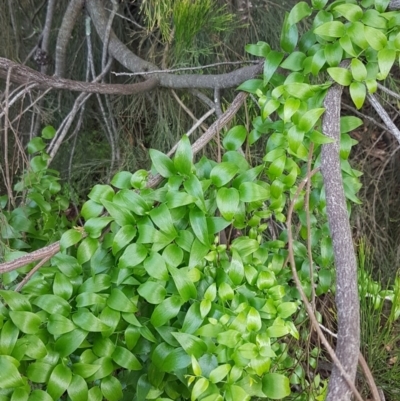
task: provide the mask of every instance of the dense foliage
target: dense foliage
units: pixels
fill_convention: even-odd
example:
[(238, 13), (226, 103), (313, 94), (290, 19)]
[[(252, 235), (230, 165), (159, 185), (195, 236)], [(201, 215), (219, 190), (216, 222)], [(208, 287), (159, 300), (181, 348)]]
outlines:
[[(16, 259), (26, 249), (36, 249), (60, 236), (61, 252), (52, 258), (49, 266), (43, 267), (17, 292), (14, 287), (33, 266), (3, 274), (0, 313), (0, 400), (57, 400), (66, 395), (73, 401), (134, 399), (228, 401), (243, 401), (253, 397), (280, 399), (291, 395), (291, 384), (314, 389), (308, 394), (298, 395), (297, 400), (324, 399), (327, 385), (317, 375), (312, 383), (294, 350), (288, 347), (288, 337), (300, 337), (296, 324), (304, 320), (304, 312), (287, 263), (287, 229), (285, 225), (288, 206), (293, 200), (298, 239), (293, 243), (296, 263), (306, 293), (320, 295), (333, 289), (333, 256), (325, 209), (325, 194), (321, 174), (310, 175), (311, 170), (319, 166), (321, 145), (333, 142), (321, 132), (324, 98), (332, 82), (321, 83), (324, 70), (339, 84), (348, 86), (355, 105), (360, 108), (367, 93), (376, 90), (376, 79), (385, 79), (400, 51), (399, 13), (385, 13), (386, 1), (361, 1), (363, 8), (352, 2), (313, 1), (312, 6), (299, 2), (286, 17), (281, 39), (282, 51), (272, 50), (265, 42), (247, 46), (248, 52), (266, 59), (263, 78), (246, 82), (239, 88), (257, 95), (261, 112), (254, 120), (251, 133), (243, 126), (235, 126), (223, 137), (223, 158), (218, 162), (203, 157), (194, 164), (189, 139), (183, 136), (173, 159), (156, 150), (150, 152), (154, 172), (165, 178), (160, 188), (149, 188), (147, 171), (117, 173), (109, 185), (94, 185), (82, 209), (83, 227), (73, 228), (62, 212), (69, 207), (55, 173), (47, 168), (46, 140), (55, 133), (48, 127), (30, 143), (31, 167), (15, 189), (23, 194), (26, 202), (6, 212), (7, 198), (2, 196), (2, 238), (7, 260)], [(362, 123), (357, 117), (342, 117), (340, 152), (344, 189), (349, 201), (356, 202), (360, 173), (352, 168), (347, 160), (354, 141), (347, 133)], [(240, 152), (242, 145), (252, 146), (262, 135), (268, 138), (262, 163), (253, 166)], [(298, 38), (297, 23), (315, 12), (312, 29)], [(313, 188), (301, 190), (297, 197), (298, 185), (308, 177)], [(340, 63), (349, 59), (349, 70)]]

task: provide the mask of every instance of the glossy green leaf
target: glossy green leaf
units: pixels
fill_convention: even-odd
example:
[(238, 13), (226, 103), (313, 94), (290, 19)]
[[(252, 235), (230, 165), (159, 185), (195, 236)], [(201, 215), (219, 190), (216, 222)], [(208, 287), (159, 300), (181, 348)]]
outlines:
[(358, 60), (360, 59), (353, 58), (350, 65), (352, 74), (354, 79), (354, 80), (362, 82), (363, 81), (367, 78), (367, 70), (365, 66), (362, 61)]
[(326, 63), (326, 59), (324, 49), (320, 49), (313, 55), (311, 63), (311, 71), (314, 76), (317, 76), (322, 68), (325, 64)]
[(240, 340), (241, 336), (241, 332), (234, 330), (227, 330), (223, 332), (219, 334), (218, 333), (217, 339), (218, 343), (226, 346), (229, 348), (235, 348), (238, 344)]
[(191, 280), (186, 269), (178, 269), (171, 265), (167, 267), (171, 275), (176, 286), (182, 301), (186, 302), (191, 299), (195, 299), (197, 296), (197, 292), (196, 288), (194, 284)]
[[(386, 29), (387, 27), (387, 20), (376, 10), (372, 9), (364, 10), (364, 14), (362, 18), (362, 22), (367, 26), (369, 27), (373, 27), (379, 29)], [(376, 0), (373, 2), (376, 3)]]
[(49, 320), (47, 325), (47, 329), (49, 333), (55, 336), (60, 336), (63, 334), (70, 332), (75, 329), (76, 329), (76, 325), (70, 320), (66, 317), (62, 315), (57, 314), (53, 314), (49, 316)]
[(347, 4), (340, 4), (334, 7), (334, 10), (337, 12), (346, 19), (351, 22), (357, 21), (361, 19), (363, 16), (363, 10), (358, 5), (349, 3), (345, 3)]
[(29, 301), (28, 297), (24, 295), (14, 291), (6, 290), (0, 290), (0, 295), (4, 300), (7, 304), (11, 310), (20, 311), (31, 311), (32, 309), (31, 304)]
[(143, 367), (139, 361), (130, 351), (123, 347), (119, 346), (117, 346), (114, 351), (112, 355), (112, 358), (116, 364), (129, 370), (139, 370)]
[(26, 311), (10, 311), (9, 314), (12, 321), (17, 328), (22, 332), (28, 334), (35, 334), (39, 331), (39, 327), (42, 322), (41, 318), (36, 314)]
[(386, 36), (383, 32), (378, 29), (369, 26), (365, 26), (365, 37), (369, 44), (373, 49), (378, 51), (383, 49), (385, 48), (387, 44), (387, 40)]
[(111, 186), (107, 185), (98, 184), (93, 187), (88, 196), (91, 200), (98, 203), (99, 204), (101, 204), (103, 200), (105, 200), (112, 201), (112, 200), (114, 196), (114, 191)]
[(312, 10), (306, 2), (302, 1), (301, 1), (296, 4), (295, 5), (291, 10), (288, 17), (288, 23), (291, 25), (295, 24), (299, 22), (306, 17), (312, 14)]
[(199, 208), (195, 207), (190, 210), (189, 214), (190, 224), (193, 231), (195, 235), (202, 244), (208, 246), (210, 242), (207, 224), (206, 218), (204, 212), (199, 209)]
[(152, 281), (146, 281), (146, 282), (139, 286), (137, 290), (140, 296), (142, 296), (145, 300), (151, 304), (156, 304), (156, 305), (160, 303), (165, 299), (166, 293), (165, 287), (156, 282)]
[(19, 364), (14, 358), (0, 355), (0, 389), (8, 389), (21, 386), (25, 383), (24, 382), (17, 368)]
[(113, 376), (108, 376), (103, 379), (102, 379), (100, 388), (102, 393), (106, 400), (111, 401), (117, 401), (123, 398), (123, 394), (121, 382), (115, 377)]
[(316, 144), (321, 144), (332, 143), (335, 141), (332, 139), (320, 132), (315, 130), (313, 130), (310, 134), (309, 136), (310, 140)]
[(112, 249), (113, 254), (115, 255), (121, 250), (129, 244), (135, 236), (137, 231), (135, 226), (131, 225), (125, 225), (120, 228), (115, 236), (113, 240)]
[(83, 264), (90, 260), (93, 256), (97, 250), (99, 246), (99, 241), (95, 238), (86, 237), (80, 244), (79, 243), (77, 254), (78, 263)]
[(105, 324), (99, 319), (86, 309), (83, 308), (78, 310), (76, 313), (72, 315), (72, 322), (82, 329), (92, 332), (100, 332), (107, 331), (110, 327)]
[(19, 329), (14, 325), (12, 321), (7, 320), (1, 329), (0, 334), (0, 355), (11, 355), (18, 338), (19, 334)]
[(222, 364), (224, 365), (219, 365), (218, 367), (211, 371), (210, 376), (209, 374), (209, 379), (211, 383), (218, 383), (222, 381), (229, 373), (231, 369), (231, 365), (229, 364)]
[(332, 67), (327, 69), (328, 74), (330, 75), (332, 79), (338, 83), (343, 86), (348, 86), (351, 84), (352, 80), (352, 75), (350, 71), (344, 68), (340, 67)]
[(127, 171), (121, 171), (114, 175), (114, 176), (111, 181), (111, 184), (115, 187), (120, 189), (127, 188), (127, 189), (131, 188), (131, 183), (132, 173), (131, 173)]
[(201, 326), (203, 322), (203, 318), (201, 316), (199, 303), (197, 302), (196, 302), (191, 305), (186, 313), (184, 321), (182, 327), (182, 332), (192, 334)]
[(176, 174), (176, 170), (174, 164), (174, 162), (167, 156), (158, 150), (152, 149), (149, 150), (149, 155), (156, 171), (163, 177), (170, 177)]
[(261, 328), (262, 326), (261, 317), (259, 313), (254, 307), (250, 307), (250, 308), (247, 313), (247, 330), (250, 331), (258, 332)]
[(150, 252), (149, 256), (145, 259), (144, 264), (144, 268), (149, 275), (149, 276), (162, 281), (168, 281), (169, 276), (165, 261), (163, 257), (158, 253)]
[(344, 116), (340, 118), (340, 132), (341, 134), (349, 132), (357, 128), (362, 125), (363, 125), (363, 121), (360, 118), (352, 116)]
[(314, 28), (314, 33), (318, 35), (334, 38), (338, 38), (342, 37), (345, 33), (346, 31), (345, 27), (343, 23), (339, 21), (332, 21), (324, 23), (315, 29)]
[(209, 381), (205, 378), (203, 377), (198, 379), (193, 387), (191, 395), (191, 401), (195, 401), (196, 400), (207, 390), (209, 386)]
[(158, 228), (169, 236), (174, 238), (177, 236), (177, 232), (174, 226), (172, 219), (171, 214), (168, 208), (165, 204), (162, 204), (157, 207), (151, 210), (149, 214), (153, 222)]
[(330, 67), (337, 67), (341, 61), (343, 56), (343, 50), (339, 42), (335, 41), (337, 42), (326, 44), (324, 48), (325, 57), (327, 62)]
[(260, 79), (250, 79), (241, 84), (237, 89), (238, 90), (255, 94), (264, 87), (264, 81)]
[(29, 154), (33, 154), (42, 150), (45, 149), (46, 145), (41, 137), (34, 137), (29, 141), (27, 146), (27, 150)]
[(368, 42), (366, 39), (365, 35), (364, 24), (360, 22), (352, 22), (347, 28), (347, 33), (352, 43), (353, 43), (362, 49), (367, 49), (369, 46)]
[(95, 238), (99, 238), (101, 235), (103, 230), (108, 224), (114, 220), (112, 217), (95, 217), (88, 220), (87, 220), (84, 226), (85, 230), (89, 235), (90, 237)]
[(49, 125), (48, 125), (44, 127), (41, 132), (41, 136), (45, 139), (51, 139), (55, 136), (56, 132), (55, 128), (53, 126)]
[(311, 85), (308, 84), (295, 82), (295, 83), (284, 84), (284, 89), (289, 95), (302, 100), (312, 97), (314, 94), (314, 92)]
[(81, 376), (77, 375), (73, 375), (71, 381), (67, 390), (69, 398), (73, 401), (87, 401), (88, 399), (88, 387), (86, 382)]
[(205, 342), (197, 337), (193, 335), (186, 333), (173, 332), (172, 334), (187, 354), (199, 358), (207, 351), (207, 346)]
[(242, 125), (237, 125), (230, 129), (225, 136), (223, 140), (223, 145), (226, 150), (230, 150), (234, 151), (240, 148), (246, 139), (247, 135), (247, 131), (245, 127)]
[(27, 376), (29, 380), (35, 383), (47, 383), (54, 368), (54, 366), (48, 363), (42, 362), (32, 362), (28, 367), (27, 372)]
[(273, 50), (268, 53), (268, 54), (265, 61), (264, 70), (264, 85), (267, 85), (270, 80), (282, 61), (284, 56), (283, 54), (274, 50)]
[(92, 200), (89, 200), (84, 203), (82, 207), (81, 212), (82, 217), (86, 220), (88, 220), (93, 217), (97, 217), (102, 213), (104, 208), (103, 205)]
[(92, 376), (100, 369), (100, 365), (96, 365), (87, 363), (81, 363), (79, 362), (72, 365), (72, 370), (75, 375), (78, 375), (83, 378), (87, 378)]
[(353, 82), (350, 86), (350, 95), (357, 109), (360, 109), (364, 103), (366, 95), (366, 88), (364, 84), (359, 82)]
[(193, 164), (192, 162), (193, 156), (191, 145), (188, 136), (184, 135), (179, 142), (177, 149), (175, 153), (174, 162), (174, 166), (176, 170), (180, 173), (186, 175), (190, 175)]
[(225, 185), (230, 181), (231, 181), (238, 171), (239, 170), (238, 166), (230, 162), (221, 162), (214, 167), (210, 173), (210, 177), (214, 185), (218, 187)]
[(288, 377), (281, 374), (275, 373), (268, 373), (263, 376), (262, 381), (262, 390), (264, 394), (268, 397), (272, 399), (281, 399), (291, 394), (290, 387), (290, 383)]
[(226, 220), (231, 221), (237, 211), (239, 204), (239, 193), (237, 189), (233, 188), (227, 188), (223, 187), (218, 190), (217, 195), (217, 205), (219, 210), (221, 214)]
[(50, 314), (58, 314), (68, 316), (71, 310), (70, 304), (64, 299), (56, 295), (50, 294), (46, 294), (36, 298), (32, 303), (40, 308)]
[(395, 61), (396, 55), (396, 51), (392, 49), (384, 48), (378, 52), (378, 62), (380, 73), (378, 77), (378, 79), (382, 80), (386, 78), (388, 75)]
[(70, 229), (65, 232), (61, 237), (60, 242), (60, 250), (64, 250), (77, 243), (82, 239), (82, 232), (75, 229)]
[(121, 226), (133, 224), (135, 223), (135, 219), (131, 212), (126, 208), (117, 204), (114, 202), (103, 200), (103, 202), (102, 202), (106, 209), (109, 215), (114, 219), (117, 224)]
[(250, 396), (241, 386), (232, 384), (228, 386), (225, 399), (228, 401), (249, 401), (251, 397)]
[(115, 367), (111, 358), (109, 357), (103, 357), (98, 359), (93, 362), (94, 365), (99, 365), (100, 367), (92, 376), (88, 377), (88, 381), (94, 381), (99, 380), (110, 375), (110, 374), (114, 372), (115, 368)]
[[(295, 49), (298, 41), (298, 33), (297, 24), (289, 24), (289, 14), (285, 12), (285, 18), (282, 27), (280, 39), (280, 45), (283, 51), (290, 53)], [(270, 77), (266, 80), (264, 75), (264, 84), (268, 83), (272, 75), (272, 74), (268, 73), (270, 74), (266, 75)], [(265, 68), (264, 73), (265, 75)]]
[(123, 189), (116, 194), (113, 200), (113, 202), (117, 203), (123, 207), (133, 212), (137, 215), (141, 216), (146, 215), (150, 208), (146, 201), (137, 193), (135, 191)]
[(155, 366), (162, 372), (175, 372), (181, 369), (185, 368), (191, 364), (191, 359), (189, 355), (181, 348), (176, 348), (169, 345), (165, 343), (160, 343), (155, 349), (152, 356), (152, 360)]
[(289, 317), (294, 314), (297, 310), (297, 304), (293, 302), (284, 302), (280, 304), (279, 304), (277, 308), (278, 315), (283, 319), (285, 319)]
[(317, 123), (319, 120), (321, 116), (325, 111), (325, 108), (316, 108), (314, 109), (308, 110), (307, 112), (302, 115), (300, 119), (298, 124), (298, 128), (303, 131), (306, 132), (310, 131)]
[(141, 244), (134, 243), (129, 245), (124, 251), (121, 257), (120, 256), (118, 267), (121, 268), (128, 268), (136, 266), (142, 262), (147, 256), (147, 248)]
[(281, 63), (280, 67), (291, 71), (301, 71), (303, 68), (303, 63), (306, 57), (306, 56), (303, 52), (297, 51), (293, 51), (295, 52), (290, 53), (286, 59)]
[(54, 369), (51, 374), (49, 380), (47, 384), (47, 391), (50, 396), (55, 400), (60, 398), (62, 394), (66, 391), (70, 384), (72, 377), (72, 373), (69, 368), (62, 364), (58, 364)]
[(110, 308), (120, 312), (135, 313), (137, 310), (137, 308), (121, 290), (116, 288), (113, 288), (110, 295), (107, 300), (107, 304)]
[(301, 130), (298, 126), (294, 125), (288, 130), (287, 136), (288, 138), (289, 147), (292, 152), (296, 153), (303, 141), (305, 133), (305, 131)]
[(176, 296), (171, 297), (166, 299), (155, 308), (151, 316), (151, 322), (155, 327), (159, 327), (165, 325), (169, 320), (173, 318), (178, 314), (183, 303), (180, 297)]
[(260, 57), (266, 57), (270, 50), (270, 46), (266, 42), (260, 41), (256, 43), (258, 44), (247, 44), (245, 47), (246, 52), (253, 55)]
[(240, 185), (239, 190), (240, 200), (243, 202), (247, 202), (264, 201), (270, 198), (270, 190), (262, 186), (252, 182), (245, 182)]

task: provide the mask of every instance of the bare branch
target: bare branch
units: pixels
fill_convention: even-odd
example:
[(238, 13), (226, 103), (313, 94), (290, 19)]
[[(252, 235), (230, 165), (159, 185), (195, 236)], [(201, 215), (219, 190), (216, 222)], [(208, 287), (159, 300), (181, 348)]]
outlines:
[[(242, 68), (229, 73), (210, 75), (177, 75), (162, 73), (156, 73), (155, 75), (159, 80), (161, 86), (177, 89), (180, 88), (231, 88), (236, 86), (262, 72), (263, 61), (256, 65)], [(142, 59), (136, 55), (124, 44), (118, 39), (113, 31), (111, 31), (109, 41), (109, 53), (126, 68), (134, 73), (145, 71), (154, 71), (159, 69), (153, 64)], [(86, 6), (94, 24), (97, 32), (103, 42), (104, 41), (108, 18), (105, 12), (104, 3), (100, 0), (86, 0)]]
[(28, 67), (21, 65), (5, 58), (0, 58), (0, 78), (6, 79), (8, 70), (12, 69), (10, 78), (12, 82), (20, 84), (26, 84), (37, 83), (36, 89), (45, 89), (49, 88), (66, 90), (90, 93), (96, 93), (116, 95), (128, 95), (141, 93), (149, 91), (153, 89), (157, 86), (158, 82), (156, 78), (152, 78), (143, 82), (132, 84), (109, 84), (77, 81), (45, 75)]
[(56, 47), (55, 60), (55, 71), (54, 75), (62, 78), (65, 74), (65, 69), (67, 49), (68, 43), (71, 37), (71, 34), (76, 22), (79, 15), (82, 9), (85, 0), (71, 0), (69, 3), (64, 15), (60, 28), (58, 32)]
[[(325, 184), (326, 196), (326, 206), (333, 246), (336, 269), (336, 300), (338, 316), (338, 336), (336, 354), (348, 375), (354, 383), (357, 367), (357, 362), (360, 344), (359, 303), (357, 277), (357, 266), (343, 186), (339, 153), (340, 135), (340, 107), (342, 87), (334, 84), (329, 90), (324, 102), (325, 112), (323, 119), (323, 133), (333, 139), (334, 143), (322, 145), (321, 164), (321, 170)], [(345, 401), (350, 400), (352, 391), (337, 366), (335, 365), (329, 383), (327, 401)]]
[(256, 64), (260, 64), (260, 60), (247, 60), (243, 61), (223, 62), (214, 63), (200, 66), (184, 67), (172, 69), (168, 69), (149, 71), (143, 71), (135, 73), (123, 72), (111, 72), (116, 76), (128, 76), (149, 75), (163, 73), (172, 73), (184, 71), (189, 71), (202, 70), (219, 66), (230, 65)]
[(389, 116), (386, 111), (380, 103), (376, 98), (376, 97), (370, 94), (367, 95), (367, 96), (370, 103), (371, 104), (386, 126), (391, 134), (394, 135), (398, 142), (400, 143), (400, 131)]

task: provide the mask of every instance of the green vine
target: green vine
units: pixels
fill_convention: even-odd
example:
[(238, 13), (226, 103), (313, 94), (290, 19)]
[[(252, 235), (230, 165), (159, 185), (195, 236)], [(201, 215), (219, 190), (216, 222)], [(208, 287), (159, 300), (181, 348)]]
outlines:
[[(158, 189), (147, 188), (148, 173), (143, 170), (117, 173), (109, 185), (95, 185), (80, 213), (85, 220), (84, 232), (65, 221), (60, 227), (55, 212), (67, 207), (62, 197), (55, 199), (61, 188), (52, 172), (45, 168), (45, 144), (41, 138), (33, 139), (29, 149), (40, 154), (31, 160), (31, 169), (17, 189), (24, 190), (29, 181), (28, 205), (2, 214), (14, 235), (1, 238), (9, 240), (7, 258), (16, 258), (22, 249), (21, 233), (31, 239), (27, 246), (37, 250), (38, 241), (49, 242), (62, 232), (60, 243), (61, 250), (46, 267), (41, 268), (19, 292), (13, 291), (15, 285), (29, 269), (24, 268), (3, 275), (0, 311), (0, 401), (23, 400), (161, 400), (244, 401), (253, 397), (279, 399), (292, 396), (298, 400), (324, 400), (327, 384), (317, 376), (313, 382), (308, 376), (297, 352), (289, 347), (288, 338), (300, 339), (297, 323), (304, 319), (304, 311), (286, 262), (288, 258), (286, 220), (288, 205), (310, 169), (319, 167), (321, 145), (332, 142), (322, 131), (323, 101), (332, 81), (321, 82), (328, 75), (338, 83), (348, 87), (356, 108), (361, 108), (367, 94), (376, 91), (376, 81), (386, 78), (400, 52), (400, 12), (385, 12), (388, 1), (337, 1), (327, 5), (327, 1), (299, 2), (286, 17), (281, 36), (281, 51), (273, 50), (264, 42), (246, 46), (250, 54), (265, 58), (264, 77), (245, 82), (238, 88), (256, 95), (261, 110), (249, 133), (244, 126), (234, 126), (223, 139), (224, 154), (220, 163), (203, 157), (194, 164), (189, 139), (183, 136), (173, 159), (156, 150), (150, 152), (154, 172), (165, 178)], [(310, 191), (302, 190), (294, 208), (298, 237), (293, 246), (296, 265), (307, 296), (325, 294), (334, 288), (332, 245), (326, 220), (325, 195), (321, 174), (312, 176)], [(351, 168), (348, 158), (355, 141), (347, 133), (363, 124), (359, 118), (348, 116), (341, 118), (340, 152), (343, 182), (349, 210), (351, 201), (356, 203), (360, 172)], [(268, 138), (262, 163), (252, 167), (238, 150), (246, 143), (251, 146), (264, 136)], [(297, 23), (313, 15), (312, 28), (299, 37)], [(310, 393), (292, 393), (291, 385), (313, 389)], [(315, 364), (318, 354), (317, 350), (308, 357), (310, 365)], [(25, 226), (17, 218), (24, 211)], [(307, 249), (308, 240), (312, 250), (311, 256)], [(34, 222), (34, 229), (25, 229)]]

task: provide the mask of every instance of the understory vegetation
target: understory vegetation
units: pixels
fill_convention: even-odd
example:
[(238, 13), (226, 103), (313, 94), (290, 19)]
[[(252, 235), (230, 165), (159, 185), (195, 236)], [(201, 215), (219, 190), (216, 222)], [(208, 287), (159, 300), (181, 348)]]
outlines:
[[(393, 237), (380, 245), (373, 224), (378, 209), (386, 216), (386, 232), (396, 232), (384, 203), (396, 202), (383, 190), (377, 192), (363, 176), (377, 178), (362, 146), (365, 102), (374, 100), (381, 82), (389, 80), (392, 69), (397, 69), (400, 52), (400, 12), (387, 9), (390, 1), (298, 1), (283, 17), (278, 40), (272, 43), (245, 36), (247, 56), (264, 63), (260, 74), (241, 83), (234, 101), (230, 93), (221, 103), (219, 87), (214, 92), (217, 121), (191, 136), (188, 114), (204, 114), (205, 104), (193, 106), (188, 91), (181, 96), (167, 86), (112, 105), (107, 97), (89, 112), (95, 122), (80, 121), (71, 138), (64, 141), (66, 133), (52, 121), (26, 141), (26, 151), (13, 158), (5, 142), (6, 164), (3, 168), (5, 194), (0, 195), (0, 274), (0, 401), (198, 400), (203, 401), (243, 401), (252, 399), (319, 400), (349, 399), (351, 392), (360, 400), (384, 394), (387, 400), (398, 400), (400, 288)], [(142, 23), (147, 25), (148, 38), (132, 37), (145, 59), (178, 70), (186, 65), (201, 65), (220, 53), (219, 63), (236, 53), (221, 42), (211, 47), (210, 36), (223, 35), (234, 42), (235, 32), (252, 23), (212, 1), (145, 1), (141, 2)], [(97, 144), (105, 106), (117, 112), (106, 132), (107, 146)], [(345, 330), (356, 354), (336, 357), (329, 346), (341, 348), (341, 331)], [(92, 145), (97, 156), (110, 155), (106, 168), (93, 160), (94, 171), (81, 168)], [(351, 253), (344, 255), (339, 238), (344, 230)], [(393, 263), (388, 272), (374, 268), (382, 250), (382, 265)], [(339, 117), (342, 88), (348, 112)], [(6, 122), (15, 113), (6, 100)], [(81, 127), (93, 136), (77, 140)], [(343, 311), (342, 299), (358, 299)], [(356, 316), (350, 328), (342, 316)], [(357, 361), (363, 354), (366, 361), (357, 372)], [(383, 177), (392, 158), (377, 172)], [(177, 99), (180, 109), (170, 107), (171, 98)], [(384, 127), (386, 133), (397, 135), (392, 127)], [(83, 117), (86, 103), (78, 103)], [(133, 4), (125, 14), (137, 12)], [(334, 116), (335, 105), (339, 104), (339, 115)], [(9, 140), (23, 148), (23, 141)], [(335, 224), (344, 216), (346, 224)], [(394, 146), (390, 136), (388, 149)]]

